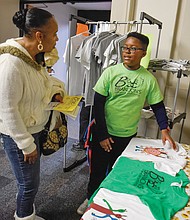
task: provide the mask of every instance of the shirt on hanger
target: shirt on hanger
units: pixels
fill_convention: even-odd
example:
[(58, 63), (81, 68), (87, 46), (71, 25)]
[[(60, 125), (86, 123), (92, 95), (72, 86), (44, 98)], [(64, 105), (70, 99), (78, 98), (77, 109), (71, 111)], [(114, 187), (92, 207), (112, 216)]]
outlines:
[(64, 62), (68, 65), (68, 89), (69, 87), (68, 94), (71, 95), (82, 95), (83, 91), (82, 92), (82, 88), (84, 77), (84, 68), (75, 58), (75, 56), (82, 42), (82, 41), (87, 37), (82, 34), (78, 34), (70, 38), (70, 42), (68, 38), (63, 58), (64, 58)]

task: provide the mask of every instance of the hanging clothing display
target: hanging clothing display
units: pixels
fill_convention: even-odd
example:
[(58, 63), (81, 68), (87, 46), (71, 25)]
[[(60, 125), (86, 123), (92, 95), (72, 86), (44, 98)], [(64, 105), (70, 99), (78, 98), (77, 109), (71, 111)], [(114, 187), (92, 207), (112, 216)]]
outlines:
[[(84, 40), (84, 41), (80, 47), (75, 57), (81, 64), (86, 70), (85, 71), (85, 87), (84, 91), (85, 105), (93, 105), (93, 103), (94, 93), (93, 88), (100, 76), (103, 71), (103, 67), (105, 62), (106, 62), (106, 58), (104, 55), (104, 53), (111, 43), (115, 43), (117, 48), (121, 48), (121, 42), (116, 43), (117, 42), (113, 41), (123, 36), (110, 32), (102, 32), (98, 34), (93, 34), (88, 40)], [(121, 62), (121, 59), (118, 59), (114, 64)], [(119, 55), (122, 52), (118, 51)], [(120, 57), (120, 55), (116, 57)]]
[(84, 36), (81, 32), (81, 34), (76, 35), (67, 40), (66, 48), (63, 56), (64, 60), (64, 63), (67, 64), (69, 73), (68, 78), (68, 94), (71, 95), (82, 95), (83, 91), (82, 90), (82, 86), (84, 79), (84, 68), (75, 58), (75, 56), (82, 42), (88, 36)]
[(85, 36), (89, 36), (88, 27), (88, 25), (80, 23), (77, 23), (77, 26), (76, 35), (81, 34), (81, 33)]
[(97, 42), (99, 38), (100, 36), (100, 38), (107, 35), (107, 32), (103, 32), (98, 35), (98, 36), (94, 34), (90, 36), (87, 40), (84, 40), (79, 49), (75, 57), (81, 64), (85, 69), (84, 89), (84, 93), (85, 105), (93, 105), (93, 99), (94, 93), (93, 89), (92, 89), (95, 84), (101, 73), (101, 65), (97, 63), (96, 58), (94, 55), (94, 53), (98, 44)]

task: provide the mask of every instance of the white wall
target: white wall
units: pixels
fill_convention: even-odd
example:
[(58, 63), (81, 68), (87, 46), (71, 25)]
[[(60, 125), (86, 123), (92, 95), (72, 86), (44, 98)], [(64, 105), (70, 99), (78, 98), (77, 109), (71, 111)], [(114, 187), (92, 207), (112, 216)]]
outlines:
[[(163, 23), (162, 27), (160, 45), (159, 49), (158, 58), (169, 58), (172, 44), (172, 40), (173, 38), (175, 25), (178, 6), (178, 0), (166, 0), (168, 1), (162, 0), (157, 1), (155, 0), (137, 0), (138, 4), (136, 5), (136, 9), (135, 18), (139, 19), (139, 15), (142, 11), (152, 16)], [(157, 43), (158, 29), (156, 25), (144, 25), (143, 28), (143, 33), (153, 33), (154, 38), (153, 49), (152, 57), (154, 58), (155, 56), (155, 50)]]
[[(116, 21), (121, 22), (134, 20), (134, 2), (136, 1), (126, 0), (112, 0), (111, 12), (111, 16), (110, 21)], [(129, 27), (130, 26), (122, 24), (117, 26), (117, 32), (123, 34), (127, 32)]]
[[(161, 34), (160, 44), (159, 49), (158, 58), (163, 58), (170, 59), (168, 58), (179, 59), (186, 59), (190, 60), (190, 47), (189, 43), (190, 35), (189, 23), (190, 17), (189, 9), (190, 7), (190, 1), (186, 0), (182, 1), (176, 0), (158, 0), (112, 0), (111, 20), (122, 21), (135, 20), (139, 20), (140, 16), (140, 12), (145, 12), (163, 23)], [(160, 85), (163, 92), (166, 88), (165, 104), (170, 107), (172, 107), (174, 98), (177, 80), (176, 74), (169, 73), (165, 72), (158, 71), (154, 73)], [(184, 112), (184, 106), (190, 78), (190, 76), (187, 78), (183, 78), (181, 79), (177, 102), (177, 108), (180, 112)], [(187, 117), (185, 121), (184, 126), (181, 142), (184, 143), (190, 143), (190, 123), (187, 122), (190, 120), (190, 106), (188, 101), (187, 110)], [(154, 35), (154, 39), (152, 53), (152, 58), (155, 58), (156, 47), (157, 43), (157, 36), (158, 31), (157, 26), (151, 25), (143, 25), (143, 33), (151, 33)], [(157, 133), (156, 124), (153, 120), (147, 121), (148, 128), (147, 132), (147, 136), (153, 137), (155, 138)], [(173, 137), (177, 142), (179, 138), (179, 134), (181, 127), (181, 123), (179, 124), (175, 124), (172, 133)], [(144, 133), (144, 128), (146, 123), (142, 120), (140, 123), (139, 133), (143, 135)], [(121, 33), (125, 32), (129, 29), (120, 28)]]
[(55, 17), (58, 23), (58, 36), (59, 40), (57, 43), (56, 47), (58, 51), (59, 58), (60, 58), (53, 68), (55, 71), (55, 76), (61, 80), (66, 83), (67, 81), (67, 67), (64, 63), (63, 59), (63, 55), (65, 50), (66, 44), (66, 42), (69, 37), (70, 32), (69, 27), (69, 22), (70, 16), (71, 14), (76, 15), (77, 13), (76, 9), (73, 8), (66, 5), (62, 3), (49, 3), (47, 8), (45, 9), (51, 12)]
[(19, 0), (0, 0), (0, 43), (4, 42), (7, 38), (17, 37), (19, 33), (18, 28), (13, 24), (12, 19), (13, 16), (15, 12), (19, 10)]
[[(66, 5), (62, 3), (50, 3), (45, 5), (49, 6), (46, 8), (42, 8), (44, 9), (51, 12), (55, 17), (58, 23), (58, 36), (59, 40), (57, 43), (58, 54), (60, 58), (53, 68), (55, 71), (55, 77), (59, 78), (61, 80), (66, 83), (67, 79), (67, 75), (66, 71), (67, 67), (64, 63), (63, 60), (63, 54), (65, 50), (66, 42), (69, 37), (69, 23), (70, 15), (72, 14), (76, 15), (77, 13), (76, 9), (73, 8)], [(19, 10), (19, 0), (0, 0), (0, 22), (1, 20), (0, 27), (1, 32), (0, 37), (0, 42), (4, 42), (6, 39), (19, 36), (19, 31), (17, 27), (13, 24), (12, 19), (13, 16), (15, 12)], [(42, 4), (35, 4), (34, 6), (38, 7), (42, 7), (44, 5)]]

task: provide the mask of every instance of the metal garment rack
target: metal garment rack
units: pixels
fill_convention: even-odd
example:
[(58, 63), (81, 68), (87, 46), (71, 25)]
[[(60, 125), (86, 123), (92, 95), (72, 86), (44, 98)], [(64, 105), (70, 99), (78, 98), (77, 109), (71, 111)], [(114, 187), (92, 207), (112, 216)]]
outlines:
[[(164, 71), (170, 72), (174, 74), (176, 74), (177, 79), (177, 83), (175, 91), (174, 99), (173, 101), (172, 114), (171, 118), (168, 120), (169, 124), (169, 127), (171, 130), (172, 131), (174, 124), (179, 123), (180, 123), (182, 119), (182, 122), (181, 127), (179, 135), (179, 144), (181, 141), (184, 124), (186, 118), (187, 110), (188, 99), (190, 94), (190, 81), (189, 79), (189, 83), (185, 100), (184, 109), (184, 111), (177, 116), (175, 118), (175, 113), (177, 104), (177, 100), (179, 91), (180, 83), (182, 76), (186, 77), (190, 77), (190, 71), (188, 72), (184, 72), (186, 73), (185, 75), (183, 71), (180, 67), (179, 69), (174, 71), (162, 68), (157, 68), (153, 66), (153, 67), (150, 68), (150, 70), (155, 71), (159, 70)], [(159, 129), (158, 127), (157, 137), (158, 139), (159, 133)], [(154, 120), (154, 117), (153, 118)]]
[(69, 53), (69, 57), (67, 71), (67, 89), (69, 92), (69, 85), (70, 87), (69, 82), (70, 74), (69, 70), (70, 64), (70, 59), (71, 45), (70, 46), (71, 38), (72, 37), (71, 34), (72, 20), (74, 19), (81, 22), (85, 24), (85, 23), (90, 20), (87, 19), (79, 16), (73, 15), (71, 13), (69, 21), (69, 33), (70, 31), (69, 35), (70, 33), (69, 40), (68, 49)]
[[(157, 43), (156, 52), (155, 58), (157, 58), (158, 54), (160, 41), (162, 26), (162, 22), (156, 19), (148, 14), (144, 12), (141, 12), (140, 15), (140, 19), (138, 22), (137, 20), (131, 21), (122, 22), (116, 21), (111, 22), (105, 21), (107, 22), (100, 21), (96, 22), (92, 21), (86, 21), (86, 24), (93, 24), (97, 25), (102, 24), (114, 24), (117, 29), (117, 27), (118, 24), (122, 24), (127, 25), (125, 24), (134, 25), (140, 25), (140, 31), (138, 32), (142, 33), (143, 25), (147, 25), (145, 24), (152, 25), (157, 25), (159, 30), (158, 35)], [(148, 21), (143, 21), (146, 19)]]
[[(71, 36), (72, 38), (71, 34), (72, 20), (74, 19), (81, 22), (85, 24), (85, 23), (90, 20), (79, 16), (73, 15), (71, 13), (69, 21), (69, 31), (70, 33), (68, 46), (69, 56), (68, 64), (67, 69), (67, 91), (69, 91), (69, 87), (70, 85), (69, 86), (70, 72), (69, 70), (70, 66), (70, 58), (71, 50), (71, 46), (70, 41), (71, 43)], [(68, 146), (65, 146), (64, 149), (64, 153), (63, 170), (64, 172), (68, 172), (76, 167), (80, 165), (87, 160), (87, 157), (86, 156), (82, 158), (79, 160), (74, 161), (74, 163), (73, 163), (67, 167), (66, 166), (66, 147)]]
[[(180, 116), (175, 117), (174, 113), (175, 113), (177, 103), (178, 91), (179, 93), (180, 80), (183, 74), (182, 68), (181, 70), (180, 68), (177, 72), (177, 84), (175, 92), (174, 100), (173, 104), (172, 113), (172, 117), (170, 121), (169, 122), (170, 129), (172, 129), (175, 123), (178, 123), (183, 119), (180, 132), (179, 139), (179, 144), (181, 141), (182, 133), (184, 125), (184, 124), (186, 117), (187, 106), (189, 94), (190, 92), (190, 82), (189, 80), (189, 84), (186, 96), (185, 104), (184, 108), (184, 112), (179, 115)], [(172, 72), (172, 73), (176, 73), (176, 72)]]

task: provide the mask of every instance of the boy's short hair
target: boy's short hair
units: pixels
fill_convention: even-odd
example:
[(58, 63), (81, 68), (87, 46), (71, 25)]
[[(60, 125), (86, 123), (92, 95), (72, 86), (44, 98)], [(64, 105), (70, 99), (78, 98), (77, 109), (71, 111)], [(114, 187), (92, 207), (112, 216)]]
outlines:
[(136, 38), (141, 41), (142, 45), (146, 48), (144, 49), (147, 49), (149, 42), (149, 38), (146, 36), (140, 33), (136, 32), (132, 32), (128, 33), (128, 34), (126, 39), (130, 37), (132, 37)]

